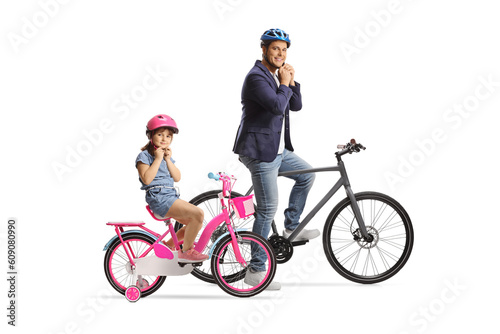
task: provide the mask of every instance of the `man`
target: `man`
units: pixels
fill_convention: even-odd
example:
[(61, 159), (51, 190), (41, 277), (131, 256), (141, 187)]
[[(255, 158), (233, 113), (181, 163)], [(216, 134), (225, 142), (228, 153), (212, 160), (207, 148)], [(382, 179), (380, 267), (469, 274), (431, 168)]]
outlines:
[[(279, 172), (311, 168), (311, 166), (294, 153), (290, 137), (289, 111), (299, 111), (302, 106), (300, 86), (294, 79), (295, 69), (290, 65), (285, 63), (290, 41), (288, 34), (279, 29), (269, 29), (261, 36), (261, 44), (263, 56), (261, 61), (257, 60), (245, 79), (242, 90), (243, 113), (233, 149), (235, 153), (239, 154), (240, 160), (251, 172), (257, 206), (256, 218), (253, 227), (253, 231), (267, 238), (278, 206), (278, 196), (277, 177)], [(288, 177), (296, 181), (289, 198), (289, 206), (285, 211), (285, 229), (282, 236), (288, 237), (299, 224), (299, 218), (304, 208), (307, 196), (315, 178), (314, 174), (299, 174)], [(246, 284), (259, 283), (265, 266), (260, 255), (252, 252), (252, 260), (245, 278)], [(320, 235), (319, 230), (309, 230), (303, 229), (298, 235), (296, 240), (312, 239)], [(273, 282), (268, 289), (280, 289), (280, 283)]]

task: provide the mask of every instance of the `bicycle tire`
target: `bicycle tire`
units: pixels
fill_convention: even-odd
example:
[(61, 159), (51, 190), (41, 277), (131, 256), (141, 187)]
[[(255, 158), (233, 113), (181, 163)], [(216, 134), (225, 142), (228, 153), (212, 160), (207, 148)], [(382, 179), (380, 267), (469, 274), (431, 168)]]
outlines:
[[(337, 204), (328, 217), (325, 224), (323, 234), (323, 242), (324, 250), (330, 264), (342, 277), (357, 283), (368, 284), (377, 283), (388, 279), (396, 274), (406, 263), (412, 251), (414, 239), (414, 233), (411, 221), (405, 209), (394, 199), (384, 194), (373, 192), (362, 192), (354, 195), (359, 207), (368, 232), (375, 238), (370, 243), (359, 239), (361, 233), (357, 230), (353, 230), (355, 219), (350, 203), (350, 199), (346, 198)], [(378, 264), (383, 265), (385, 271), (379, 271)], [(365, 261), (358, 261), (364, 257)], [(393, 209), (387, 212), (388, 208)]]
[[(237, 261), (232, 244), (232, 237), (228, 235), (218, 242), (212, 255), (211, 262), (211, 269), (216, 282), (221, 289), (232, 296), (241, 297), (249, 297), (254, 296), (265, 290), (272, 281), (276, 272), (276, 260), (273, 248), (266, 239), (256, 233), (244, 231), (236, 233), (237, 235), (240, 252), (246, 263), (242, 265)], [(250, 285), (245, 282), (245, 275), (252, 256), (252, 247), (257, 247), (264, 251), (266, 258), (266, 269), (263, 274), (262, 280), (254, 286)]]
[[(199, 194), (188, 202), (203, 209), (204, 213), (204, 218), (203, 225), (195, 240), (197, 242), (207, 224), (216, 216), (222, 212), (220, 201), (218, 196), (221, 191), (219, 190), (212, 190)], [(215, 283), (215, 280), (211, 272), (209, 261), (205, 261), (201, 266), (194, 268), (191, 274), (197, 278), (209, 283)], [(210, 239), (202, 253), (207, 254), (207, 255), (216, 240), (227, 231), (225, 224), (223, 224), (216, 230)], [(240, 219), (233, 215), (236, 228), (250, 228), (253, 224), (254, 218)], [(176, 222), (174, 226), (175, 231), (178, 231), (183, 225), (178, 222)], [(231, 197), (242, 197), (243, 195), (237, 192), (232, 192)], [(234, 214), (231, 207), (230, 210), (230, 215)]]
[[(111, 244), (107, 250), (104, 259), (104, 269), (106, 277), (113, 288), (122, 295), (125, 295), (125, 290), (132, 285), (136, 285), (132, 280), (133, 276), (127, 266), (131, 266), (121, 242), (119, 238)], [(136, 256), (144, 251), (156, 241), (152, 237), (139, 233), (131, 233), (123, 236), (124, 242), (129, 242)], [(166, 279), (166, 276), (160, 276), (144, 275), (142, 278), (148, 282), (148, 287), (141, 289), (141, 297), (145, 297), (153, 293), (159, 289)], [(153, 250), (147, 256), (154, 255)]]

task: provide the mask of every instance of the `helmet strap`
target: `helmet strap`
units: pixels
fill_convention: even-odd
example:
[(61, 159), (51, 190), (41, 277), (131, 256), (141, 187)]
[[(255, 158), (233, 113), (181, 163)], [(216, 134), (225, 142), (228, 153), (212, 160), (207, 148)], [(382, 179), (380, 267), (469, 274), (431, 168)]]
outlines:
[(155, 130), (150, 130), (151, 134), (150, 136), (151, 136), (150, 140), (151, 146), (152, 144), (155, 150), (159, 148), (154, 144), (152, 139), (153, 139), (154, 134)]
[(158, 148), (154, 143), (153, 144), (152, 138), (150, 141), (153, 146), (156, 151)]
[(278, 67), (277, 67), (270, 63), (266, 55), (264, 53), (263, 57), (267, 64), (276, 70), (280, 68)]

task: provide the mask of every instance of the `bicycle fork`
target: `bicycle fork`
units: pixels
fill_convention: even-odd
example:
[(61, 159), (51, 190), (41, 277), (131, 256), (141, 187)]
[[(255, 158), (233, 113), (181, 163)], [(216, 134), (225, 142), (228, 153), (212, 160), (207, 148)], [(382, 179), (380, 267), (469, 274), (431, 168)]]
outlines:
[(239, 263), (244, 266), (248, 265), (241, 254), (240, 249), (238, 243), (238, 238), (235, 233), (231, 225), (229, 223), (227, 226), (232, 240), (232, 244), (236, 258)]
[(345, 168), (343, 161), (339, 160), (338, 163), (339, 169), (346, 193), (350, 201), (352, 209), (362, 236), (366, 241), (371, 242), (372, 236), (368, 233), (360, 210), (353, 192), (351, 188), (350, 184)]
[(348, 197), (349, 197), (355, 218), (358, 223), (359, 229), (363, 238), (369, 242), (372, 242), (368, 239), (372, 239), (369, 237), (371, 237), (368, 233), (361, 213), (358, 205), (354, 195), (350, 186), (346, 186), (345, 189)]

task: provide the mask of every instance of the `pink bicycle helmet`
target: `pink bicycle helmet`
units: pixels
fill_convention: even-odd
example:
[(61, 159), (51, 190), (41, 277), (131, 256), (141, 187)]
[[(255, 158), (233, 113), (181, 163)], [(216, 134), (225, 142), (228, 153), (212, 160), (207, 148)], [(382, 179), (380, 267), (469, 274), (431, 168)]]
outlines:
[(165, 114), (160, 114), (155, 116), (151, 119), (149, 121), (147, 124), (147, 130), (149, 131), (153, 131), (158, 128), (165, 127), (169, 128), (174, 132), (172, 133), (177, 134), (179, 131), (177, 125), (173, 118)]

